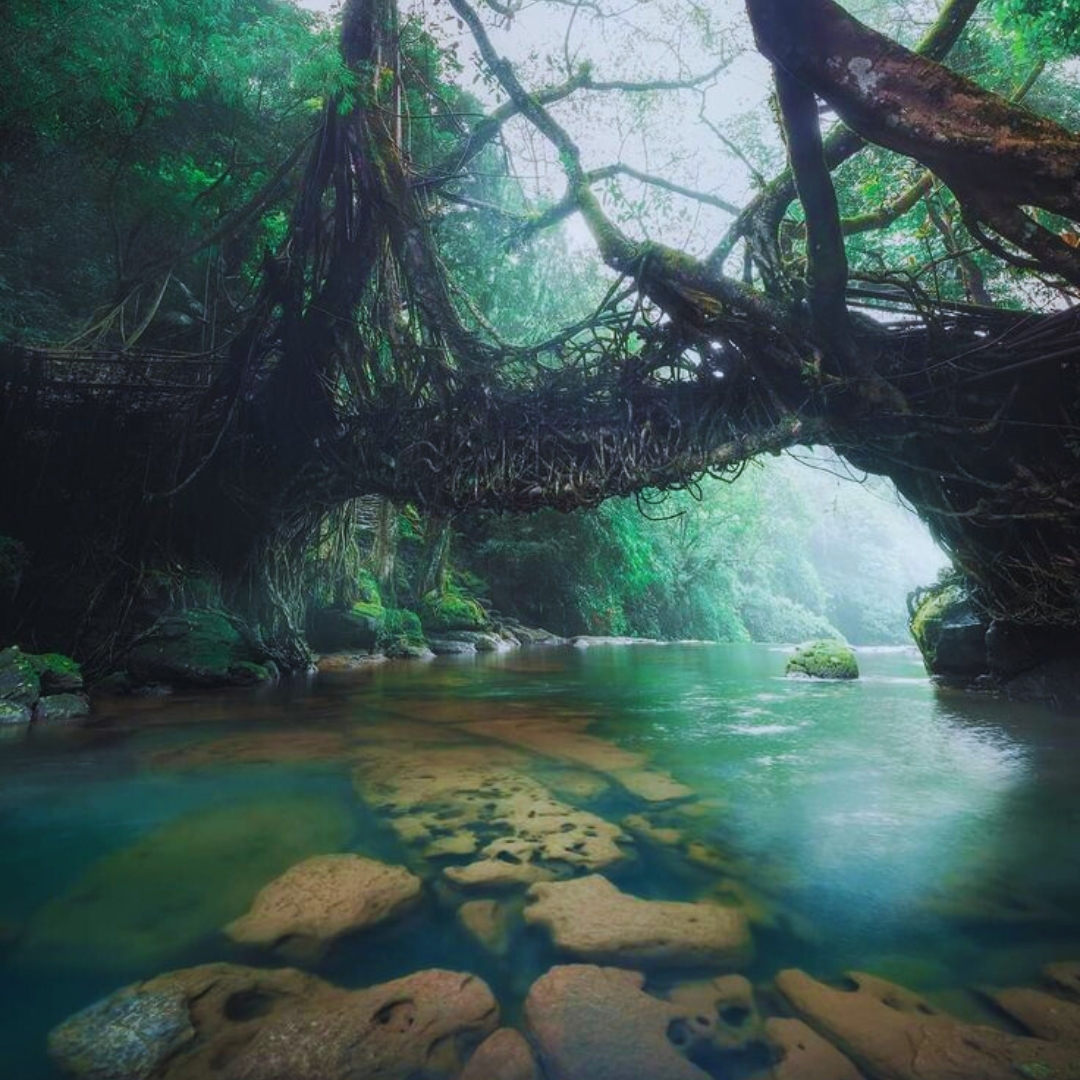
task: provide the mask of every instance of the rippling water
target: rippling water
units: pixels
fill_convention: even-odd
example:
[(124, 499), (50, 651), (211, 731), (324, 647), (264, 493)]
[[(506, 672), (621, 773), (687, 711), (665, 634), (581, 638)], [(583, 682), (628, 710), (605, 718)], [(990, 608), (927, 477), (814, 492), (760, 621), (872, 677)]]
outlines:
[[(617, 823), (638, 812), (682, 834), (678, 846), (638, 837), (629, 861), (606, 872), (625, 891), (652, 898), (720, 898), (749, 912), (757, 946), (749, 976), (764, 984), (781, 967), (799, 966), (822, 978), (856, 967), (896, 979), (966, 1016), (980, 1015), (968, 986), (1031, 982), (1044, 961), (1080, 957), (1080, 730), (1079, 719), (933, 688), (911, 650), (861, 650), (862, 679), (854, 684), (783, 680), (784, 651), (763, 646), (687, 645), (542, 649), (489, 657), (383, 666), (270, 691), (118, 703), (89, 730), (48, 732), (0, 746), (0, 1076), (31, 1080), (53, 1077), (43, 1051), (46, 1032), (65, 1016), (127, 982), (207, 960), (276, 964), (230, 943), (220, 932), (262, 885), (311, 853), (348, 850), (412, 866), (429, 880), (425, 903), (403, 922), (340, 942), (315, 971), (337, 983), (358, 987), (435, 965), (475, 971), (491, 984), (511, 1022), (531, 980), (558, 960), (539, 933), (517, 929), (509, 956), (492, 955), (462, 933), (453, 913), (461, 898), (438, 883), (442, 869), (469, 860), (454, 856), (422, 858), (365, 798), (364, 762), (441, 760), (448, 747), (494, 754), (498, 748), (526, 754), (528, 772), (561, 800)], [(695, 794), (669, 803), (645, 800), (626, 753), (644, 755), (646, 781), (679, 781)]]

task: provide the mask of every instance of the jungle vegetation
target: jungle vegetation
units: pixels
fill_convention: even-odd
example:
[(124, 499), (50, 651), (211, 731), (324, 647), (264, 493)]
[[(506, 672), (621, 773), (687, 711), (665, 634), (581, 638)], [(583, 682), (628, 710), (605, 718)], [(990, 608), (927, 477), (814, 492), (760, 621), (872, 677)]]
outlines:
[[(0, 242), (0, 331), (3, 335), (2, 531), (31, 555), (19, 588), (32, 616), (58, 625), (95, 604), (137, 623), (149, 581), (197, 572), (290, 653), (312, 587), (309, 557), (364, 495), (456, 527), (491, 564), (547, 521), (472, 523), (477, 513), (603, 508), (562, 536), (607, 530), (631, 579), (635, 560), (666, 566), (672, 588), (703, 577), (702, 551), (750, 511), (728, 500), (646, 542), (607, 498), (689, 490), (711, 478), (734, 479), (751, 458), (800, 446), (829, 445), (858, 471), (889, 477), (929, 525), (988, 617), (1035, 627), (1080, 624), (1077, 456), (1080, 212), (1076, 12), (1037, 0), (917, 0), (592, 3), (348, 0), (334, 19), (277, 0), (11, 1), (0, 46), (0, 186), (8, 225)], [(588, 608), (610, 629), (682, 634), (645, 590)], [(759, 635), (749, 603), (728, 605), (715, 633)]]

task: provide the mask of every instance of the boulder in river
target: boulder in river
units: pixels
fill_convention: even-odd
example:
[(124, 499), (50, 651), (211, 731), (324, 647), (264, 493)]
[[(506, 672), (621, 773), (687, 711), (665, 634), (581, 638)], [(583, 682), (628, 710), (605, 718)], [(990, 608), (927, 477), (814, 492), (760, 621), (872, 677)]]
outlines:
[(746, 917), (738, 910), (714, 904), (645, 900), (627, 894), (598, 874), (560, 882), (540, 883), (529, 888), (524, 916), (527, 922), (547, 928), (557, 949), (579, 960), (629, 967), (683, 967), (706, 966), (731, 969), (749, 960), (751, 943)]
[(850, 680), (858, 678), (859, 671), (853, 650), (844, 642), (831, 639), (820, 639), (800, 645), (793, 656), (787, 662), (785, 674), (790, 677), (801, 677)]
[[(1036, 1006), (1029, 997), (1017, 1005), (1024, 1027), (1038, 1012), (1059, 1037), (1054, 1040), (1020, 1035), (983, 1025), (964, 1022), (939, 1010), (915, 994), (885, 980), (859, 972), (849, 975), (854, 990), (833, 988), (796, 969), (780, 972), (775, 984), (797, 1014), (852, 1061), (865, 1074), (878, 1080), (1018, 1080), (1078, 1080), (1080, 1076), (1080, 1047), (1075, 1020), (1048, 1017), (1046, 1000)], [(1060, 1001), (1061, 1009), (1080, 1010), (1080, 1006)]]
[(349, 991), (291, 969), (263, 970), (227, 964), (212, 964), (173, 972), (124, 989), (64, 1022), (49, 1037), (49, 1054), (62, 1070), (80, 1080), (229, 1080), (410, 1080), (452, 1080), (460, 1075), (466, 1058), (498, 1025), (498, 1007), (487, 986), (473, 975), (432, 969), (366, 989)]
[(678, 1041), (685, 1015), (679, 1007), (644, 992), (645, 976), (638, 972), (590, 965), (573, 964), (554, 967), (531, 986), (523, 1010), (527, 1027), (537, 1049), (546, 1080), (709, 1080), (709, 1074), (685, 1058), (692, 1045)]
[(225, 933), (237, 943), (273, 948), (294, 962), (317, 961), (337, 938), (375, 925), (398, 916), (418, 901), (422, 886), (420, 879), (403, 867), (390, 865), (355, 854), (316, 855), (293, 866), (258, 892), (249, 911), (226, 926)]

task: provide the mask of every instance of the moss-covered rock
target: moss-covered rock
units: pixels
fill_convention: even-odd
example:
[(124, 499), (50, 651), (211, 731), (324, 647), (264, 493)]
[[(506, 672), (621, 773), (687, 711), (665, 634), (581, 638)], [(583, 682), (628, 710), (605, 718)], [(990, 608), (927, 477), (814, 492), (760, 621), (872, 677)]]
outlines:
[(31, 654), (28, 657), (40, 680), (42, 695), (77, 692), (83, 688), (84, 682), (80, 665), (74, 659), (59, 653)]
[(442, 633), (450, 631), (476, 631), (488, 629), (489, 621), (483, 609), (478, 602), (456, 591), (448, 591), (440, 593), (433, 591), (424, 596), (421, 609), (421, 619), (424, 629), (429, 632)]
[(348, 607), (320, 608), (312, 612), (308, 621), (308, 638), (313, 648), (321, 652), (350, 651), (372, 651), (376, 646), (386, 619), (386, 611), (381, 604), (361, 601)]
[(963, 678), (974, 678), (988, 671), (986, 636), (988, 625), (974, 606), (961, 582), (953, 576), (930, 588), (918, 591), (911, 601), (910, 630), (929, 674)]
[(41, 695), (41, 681), (29, 654), (24, 653), (15, 645), (0, 651), (0, 701), (5, 701), (17, 706), (32, 708)]
[(25, 705), (18, 704), (12, 701), (0, 699), (0, 730), (11, 725), (28, 725), (32, 717), (31, 710)]
[(386, 609), (384, 624), (379, 637), (378, 646), (387, 656), (401, 658), (430, 656), (431, 652), (428, 646), (419, 616), (414, 612), (407, 609), (392, 609)]
[(33, 716), (35, 724), (62, 722), (80, 718), (89, 714), (90, 710), (89, 701), (85, 695), (76, 693), (58, 693), (41, 697), (35, 706)]
[(843, 641), (828, 639), (822, 639), (801, 645), (787, 663), (785, 674), (789, 676), (837, 679), (855, 679), (860, 675), (853, 650)]
[(271, 680), (276, 674), (276, 669), (251, 632), (238, 620), (224, 612), (210, 609), (195, 609), (164, 616), (141, 638), (125, 657), (124, 663), (131, 678), (137, 685), (159, 683), (194, 686), (248, 685)]

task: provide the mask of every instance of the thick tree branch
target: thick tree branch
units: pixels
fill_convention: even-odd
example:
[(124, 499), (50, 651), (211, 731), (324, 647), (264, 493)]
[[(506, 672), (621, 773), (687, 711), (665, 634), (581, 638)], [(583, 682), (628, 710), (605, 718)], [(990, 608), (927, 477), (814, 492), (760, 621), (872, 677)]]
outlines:
[(800, 78), (835, 109), (842, 120), (868, 140), (917, 160), (944, 180), (970, 214), (994, 228), (1053, 273), (1080, 284), (1080, 253), (1041, 227), (1021, 208), (1036, 207), (1080, 221), (1080, 138), (1051, 121), (1034, 115), (953, 72), (906, 49), (854, 19), (833, 0), (747, 0), (760, 48), (773, 62)]
[[(758, 237), (759, 247), (763, 236), (774, 236), (787, 208), (796, 196), (794, 178), (790, 170), (784, 171), (745, 207), (715, 250), (709, 256), (709, 265), (718, 269), (722, 266), (739, 240), (753, 235)], [(959, 39), (978, 6), (981, 0), (948, 0), (934, 24), (915, 48), (919, 54), (933, 60), (943, 60)], [(825, 137), (823, 145), (824, 156), (829, 169), (833, 171), (865, 146), (865, 140), (845, 125), (839, 124)]]
[(808, 297), (813, 324), (819, 337), (830, 344), (831, 359), (838, 363), (841, 375), (846, 373), (855, 356), (852, 346), (848, 313), (845, 300), (848, 271), (835, 191), (823, 158), (817, 103), (813, 93), (796, 78), (778, 66), (775, 71), (776, 86), (792, 170), (806, 219)]

